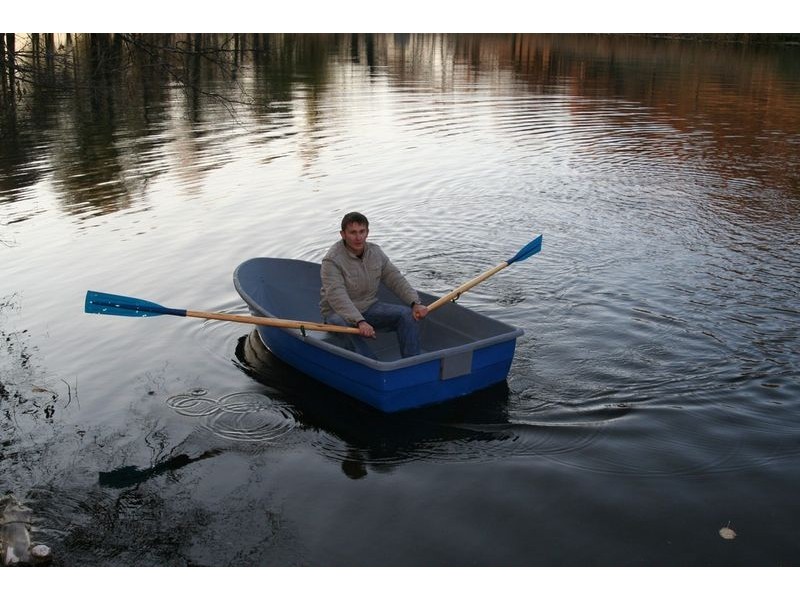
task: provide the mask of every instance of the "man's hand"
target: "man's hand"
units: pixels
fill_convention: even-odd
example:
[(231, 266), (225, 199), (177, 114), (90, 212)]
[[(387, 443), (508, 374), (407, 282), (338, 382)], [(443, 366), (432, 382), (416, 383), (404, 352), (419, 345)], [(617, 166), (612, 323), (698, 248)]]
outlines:
[(361, 336), (375, 338), (376, 334), (374, 328), (366, 321), (362, 319), (357, 325)]
[(412, 311), (414, 319), (418, 321), (426, 317), (428, 313), (428, 307), (424, 305), (420, 304), (414, 304)]

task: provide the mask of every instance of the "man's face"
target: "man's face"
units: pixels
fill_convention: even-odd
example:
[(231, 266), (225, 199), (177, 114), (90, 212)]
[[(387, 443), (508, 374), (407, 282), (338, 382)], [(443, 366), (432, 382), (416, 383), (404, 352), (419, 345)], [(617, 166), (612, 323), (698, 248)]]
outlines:
[(344, 230), (340, 232), (343, 240), (350, 251), (357, 255), (361, 255), (364, 250), (366, 241), (369, 231), (366, 225), (362, 223), (352, 222), (347, 225)]

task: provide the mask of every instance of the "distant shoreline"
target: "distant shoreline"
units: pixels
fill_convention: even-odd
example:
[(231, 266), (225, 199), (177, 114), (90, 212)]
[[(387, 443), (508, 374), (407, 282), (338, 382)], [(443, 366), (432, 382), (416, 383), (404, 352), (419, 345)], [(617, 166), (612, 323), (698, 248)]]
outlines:
[(800, 45), (800, 34), (792, 33), (642, 33), (640, 34), (608, 34), (615, 36), (622, 36), (627, 35), (635, 37), (644, 37), (658, 39), (665, 39), (685, 41), (719, 42), (743, 44)]

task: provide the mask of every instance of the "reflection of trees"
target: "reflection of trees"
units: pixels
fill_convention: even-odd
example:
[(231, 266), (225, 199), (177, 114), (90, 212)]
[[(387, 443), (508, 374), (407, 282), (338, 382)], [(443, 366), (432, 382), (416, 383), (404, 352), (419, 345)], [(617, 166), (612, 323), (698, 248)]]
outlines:
[(3, 473), (5, 488), (19, 494), (41, 468), (42, 457), (48, 453), (47, 444), (42, 444), (38, 440), (46, 439), (55, 431), (60, 415), (71, 406), (77, 406), (77, 389), (73, 390), (65, 380), (56, 381), (38, 365), (36, 346), (31, 345), (29, 332), (14, 325), (12, 315), (19, 310), (16, 294), (0, 298), (0, 473)]
[(538, 89), (550, 85), (569, 86), (570, 95), (599, 99), (624, 99), (655, 109), (655, 116), (679, 132), (706, 132), (709, 152), (716, 156), (715, 167), (730, 169), (719, 174), (725, 177), (748, 177), (757, 180), (768, 179), (795, 196), (800, 188), (799, 163), (786, 164), (785, 157), (797, 157), (795, 136), (800, 132), (800, 113), (796, 106), (797, 91), (786, 87), (800, 80), (800, 54), (796, 47), (768, 47), (733, 45), (726, 41), (689, 41), (674, 39), (585, 35), (581, 36), (517, 36), (508, 60), (513, 62), (521, 80)]
[[(279, 128), (294, 111), (299, 92), (305, 104), (306, 132), (318, 127), (322, 117), (318, 108), (326, 78), (328, 50), (344, 38), (333, 36), (238, 34), (77, 35), (64, 37), (47, 34), (43, 45), (38, 35), (10, 36), (13, 63), (4, 59), (3, 82), (7, 90), (10, 80), (19, 93), (4, 93), (0, 160), (14, 176), (0, 180), (0, 192), (12, 201), (22, 197), (23, 191), (51, 173), (63, 208), (78, 215), (111, 212), (128, 207), (140, 199), (149, 179), (171, 168), (195, 183), (209, 168), (223, 163), (205, 141), (206, 132), (220, 127), (219, 112), (235, 120), (244, 111), (263, 116), (268, 128), (275, 117)], [(313, 136), (308, 134), (304, 152), (312, 163), (319, 152)], [(26, 168), (29, 164), (46, 163), (41, 169)], [(174, 127), (184, 121), (188, 127)]]
[[(757, 178), (762, 174), (781, 182), (792, 194), (798, 190), (798, 164), (786, 164), (781, 157), (797, 156), (795, 135), (800, 129), (800, 111), (795, 110), (796, 91), (784, 87), (800, 75), (796, 47), (760, 46), (763, 41), (782, 41), (785, 36), (723, 36), (701, 41), (606, 35), (464, 34), (45, 34), (3, 35), (0, 163), (9, 175), (0, 180), (0, 201), (20, 199), (23, 190), (52, 175), (63, 208), (78, 215), (116, 211), (141, 201), (149, 179), (173, 169), (190, 182), (201, 181), (207, 169), (225, 163), (208, 135), (230, 122), (253, 119), (272, 136), (300, 135), (299, 148), (306, 173), (317, 160), (321, 149), (318, 133), (345, 107), (326, 100), (353, 76), (385, 81), (426, 102), (429, 94), (469, 88), (490, 77), (493, 89), (512, 85), (514, 92), (550, 93), (559, 90), (590, 99), (620, 98), (653, 107), (671, 127), (708, 131), (711, 151), (751, 163), (749, 176)], [(737, 138), (714, 124), (732, 122), (740, 126)]]

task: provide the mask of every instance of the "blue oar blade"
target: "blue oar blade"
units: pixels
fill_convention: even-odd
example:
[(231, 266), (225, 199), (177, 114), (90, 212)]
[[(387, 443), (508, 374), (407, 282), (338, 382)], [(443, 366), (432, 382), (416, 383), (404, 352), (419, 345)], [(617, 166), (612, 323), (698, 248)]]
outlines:
[(186, 316), (186, 310), (169, 308), (150, 302), (141, 299), (92, 291), (87, 291), (85, 303), (85, 312), (119, 316), (142, 317), (165, 315)]
[(542, 235), (540, 235), (524, 247), (512, 258), (506, 261), (509, 265), (515, 262), (523, 260), (539, 252), (542, 247)]

